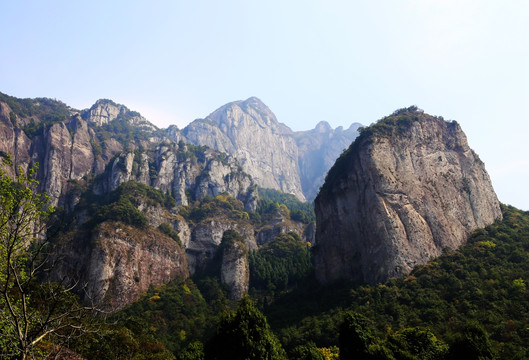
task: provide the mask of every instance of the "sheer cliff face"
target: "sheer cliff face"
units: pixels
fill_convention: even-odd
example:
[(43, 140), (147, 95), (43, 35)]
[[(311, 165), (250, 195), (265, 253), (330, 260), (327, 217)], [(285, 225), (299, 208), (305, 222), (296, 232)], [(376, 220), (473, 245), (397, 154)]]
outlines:
[(320, 187), (324, 182), (325, 175), (334, 163), (338, 157), (354, 140), (358, 135), (358, 129), (362, 124), (355, 123), (345, 130), (341, 127), (334, 129), (326, 122), (322, 121), (316, 125), (314, 130), (295, 132), (294, 135), (298, 148), (298, 154), (299, 168), (301, 183), (304, 194), (308, 201), (312, 201), (317, 194)]
[(214, 112), (205, 119), (196, 120), (186, 127), (182, 133), (189, 142), (210, 147), (226, 153), (238, 159), (246, 173), (250, 174), (260, 187), (276, 189), (296, 195), (300, 200), (304, 200), (298, 169), (298, 156), (297, 147), (289, 128), (278, 122), (274, 114), (258, 98), (251, 98), (247, 100), (235, 102), (225, 105)]
[(86, 302), (90, 302), (107, 311), (116, 311), (135, 301), (152, 286), (158, 286), (178, 277), (184, 279), (188, 277), (189, 273), (183, 249), (172, 239), (152, 229), (143, 232), (133, 227), (118, 222), (103, 222), (89, 233), (77, 232), (71, 232), (62, 239), (59, 256), (60, 260), (54, 270), (53, 278), (57, 280), (69, 280), (86, 285), (81, 294)]
[(373, 283), (409, 273), (415, 265), (425, 263), (432, 257), (439, 256), (445, 248), (456, 248), (465, 243), (473, 230), (489, 225), (501, 216), (500, 206), (483, 163), (469, 147), (465, 136), (458, 124), (427, 115), (413, 107), (399, 112), (366, 129), (337, 162), (331, 170), (315, 202), (317, 221), (315, 262), (317, 275), (320, 281), (327, 282), (342, 279)]

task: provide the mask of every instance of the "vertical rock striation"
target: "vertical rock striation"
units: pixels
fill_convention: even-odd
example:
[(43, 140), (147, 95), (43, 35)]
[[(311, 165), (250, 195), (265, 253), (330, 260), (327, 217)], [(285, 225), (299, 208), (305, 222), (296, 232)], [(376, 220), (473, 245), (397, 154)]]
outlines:
[(440, 255), (445, 248), (456, 248), (465, 243), (473, 230), (486, 226), (502, 217), (499, 203), (484, 165), (476, 154), (469, 148), (465, 135), (458, 124), (425, 114), (414, 107), (397, 111), (392, 115), (365, 129), (352, 145), (337, 161), (328, 174), (325, 183), (315, 201), (317, 221), (315, 263), (317, 276), (321, 282), (329, 282), (340, 279), (373, 283), (409, 273), (415, 265), (426, 263), (429, 259)]
[(235, 157), (241, 164), (244, 171), (252, 176), (252, 177), (260, 187), (276, 189), (296, 195), (300, 200), (305, 200), (302, 189), (298, 169), (298, 158), (297, 147), (291, 131), (287, 126), (278, 122), (272, 111), (257, 98), (253, 97), (243, 101), (239, 101), (227, 104), (216, 110), (205, 119), (196, 120), (187, 126), (182, 133), (188, 141), (194, 144), (207, 146)]

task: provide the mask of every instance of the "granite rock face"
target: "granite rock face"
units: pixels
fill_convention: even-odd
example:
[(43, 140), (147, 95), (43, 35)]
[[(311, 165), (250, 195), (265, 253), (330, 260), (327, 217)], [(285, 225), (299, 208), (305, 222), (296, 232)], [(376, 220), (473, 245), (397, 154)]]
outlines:
[(53, 273), (56, 280), (69, 279), (73, 282), (78, 281), (86, 286), (81, 293), (84, 297), (83, 301), (92, 303), (107, 311), (116, 311), (137, 300), (151, 285), (158, 286), (166, 283), (178, 277), (184, 279), (189, 276), (185, 255), (178, 243), (157, 231), (141, 232), (137, 229), (124, 224), (112, 222), (104, 222), (89, 233), (73, 232), (67, 235), (62, 240), (59, 265)]
[(229, 287), (230, 291), (230, 299), (239, 300), (248, 292), (250, 272), (249, 267), (248, 251), (244, 243), (239, 241), (234, 241), (223, 248), (222, 253), (221, 271), (220, 272), (221, 282)]
[(255, 210), (258, 198), (257, 189), (251, 177), (240, 170), (240, 167), (234, 159), (210, 149), (191, 149), (192, 145), (181, 144), (162, 144), (151, 150), (139, 150), (121, 153), (110, 162), (107, 169), (95, 183), (94, 192), (98, 194), (108, 193), (118, 188), (120, 184), (133, 180), (166, 192), (173, 195), (178, 205), (188, 205), (190, 201), (200, 200), (207, 196), (214, 196), (224, 193), (228, 194), (242, 201), (249, 212)]
[(254, 180), (260, 187), (276, 189), (296, 195), (300, 200), (304, 200), (298, 169), (298, 156), (297, 147), (291, 131), (288, 127), (278, 122), (271, 110), (258, 99), (254, 97), (243, 101), (234, 102), (223, 106), (204, 119), (195, 120), (182, 131), (182, 135), (190, 142), (194, 144), (207, 146), (230, 155), (237, 159), (245, 172), (251, 175)]
[(195, 120), (180, 132), (174, 125), (166, 130), (169, 137), (178, 141), (182, 139), (197, 145), (204, 145), (229, 154), (238, 160), (246, 173), (250, 174), (258, 186), (293, 194), (301, 200), (313, 200), (324, 180), (325, 175), (336, 159), (357, 136), (360, 124), (355, 123), (345, 130), (341, 127), (334, 129), (325, 121), (320, 122), (313, 130), (295, 132), (278, 121), (270, 109), (257, 98), (253, 97), (243, 101), (237, 101), (224, 105), (204, 119)]
[(337, 161), (327, 176), (326, 181), (315, 201), (315, 208), (317, 219), (315, 263), (317, 277), (324, 283), (342, 279), (372, 283), (407, 274), (416, 265), (425, 263), (431, 258), (441, 255), (445, 248), (456, 248), (465, 243), (473, 230), (489, 225), (502, 217), (499, 203), (484, 165), (479, 158), (468, 146), (466, 137), (458, 124), (427, 115), (414, 107), (397, 111), (392, 115), (365, 129), (352, 145)]
[(324, 182), (325, 176), (341, 153), (351, 144), (358, 135), (358, 129), (362, 125), (358, 123), (353, 123), (349, 128), (344, 130), (342, 126), (334, 129), (326, 122), (322, 121), (316, 125), (314, 130), (294, 132), (294, 136), (298, 149), (298, 159), (300, 176), (302, 189), (305, 196), (308, 201), (312, 201), (316, 196), (320, 187)]

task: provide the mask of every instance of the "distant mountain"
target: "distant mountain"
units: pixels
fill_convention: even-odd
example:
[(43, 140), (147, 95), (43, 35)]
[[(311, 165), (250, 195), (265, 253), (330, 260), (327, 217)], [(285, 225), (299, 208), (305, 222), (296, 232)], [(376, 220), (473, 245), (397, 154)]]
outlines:
[(204, 119), (195, 120), (180, 132), (174, 127), (167, 128), (167, 134), (174, 139), (183, 139), (197, 145), (204, 145), (226, 153), (238, 159), (244, 171), (251, 175), (260, 187), (274, 189), (293, 194), (301, 200), (312, 200), (323, 182), (326, 173), (340, 154), (357, 137), (359, 124), (355, 123), (345, 130), (341, 127), (333, 130), (327, 122), (320, 122), (314, 130), (297, 132), (292, 131), (289, 127), (279, 122), (271, 110), (257, 98), (253, 97), (243, 101), (237, 101), (222, 106)]
[(317, 278), (326, 283), (341, 279), (372, 283), (386, 280), (391, 277), (408, 274), (414, 267), (442, 254), (445, 248), (455, 249), (466, 242), (473, 231), (491, 224), (502, 216), (499, 203), (484, 165), (479, 158), (468, 146), (466, 137), (458, 124), (425, 114), (415, 107), (400, 110), (369, 127), (363, 129), (360, 135), (329, 171), (322, 189), (314, 202), (317, 221), (315, 262)]
[(300, 176), (303, 192), (308, 201), (312, 201), (316, 196), (320, 187), (324, 182), (325, 176), (338, 157), (354, 140), (358, 135), (358, 130), (362, 125), (358, 123), (351, 124), (349, 128), (345, 130), (341, 126), (333, 130), (327, 122), (323, 121), (316, 125), (315, 129), (307, 131), (301, 131), (293, 133), (298, 149), (298, 164), (300, 172)]
[(189, 142), (198, 145), (204, 145), (226, 153), (238, 159), (244, 171), (251, 175), (260, 187), (276, 189), (296, 195), (300, 200), (305, 200), (301, 186), (298, 168), (298, 156), (297, 147), (291, 131), (287, 126), (278, 122), (271, 110), (258, 99), (254, 97), (243, 101), (238, 101), (227, 104), (218, 109), (204, 119), (197, 119), (183, 129), (182, 134)]

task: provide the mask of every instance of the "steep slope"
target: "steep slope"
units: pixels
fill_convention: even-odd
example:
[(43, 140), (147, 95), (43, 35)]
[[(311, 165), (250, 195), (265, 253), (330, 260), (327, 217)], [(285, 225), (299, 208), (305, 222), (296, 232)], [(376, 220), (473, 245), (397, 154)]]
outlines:
[(392, 115), (365, 129), (350, 147), (337, 161), (326, 177), (326, 181), (315, 202), (317, 221), (315, 263), (317, 276), (321, 282), (328, 282), (342, 278), (371, 283), (406, 274), (417, 264), (423, 264), (432, 257), (439, 256), (445, 248), (456, 248), (465, 243), (473, 229), (487, 226), (501, 217), (500, 207), (484, 165), (477, 156), (468, 146), (466, 138), (459, 125), (426, 114), (414, 107), (397, 111)]
[(341, 127), (334, 129), (326, 122), (322, 121), (315, 126), (314, 130), (294, 132), (294, 136), (298, 149), (298, 160), (301, 184), (303, 192), (307, 200), (311, 201), (315, 198), (320, 187), (324, 182), (325, 176), (328, 171), (342, 152), (351, 144), (358, 135), (358, 129), (362, 125), (358, 123), (353, 123), (349, 128), (345, 130)]
[(289, 128), (278, 122), (271, 110), (258, 99), (253, 97), (243, 101), (236, 101), (223, 106), (215, 111), (206, 118), (196, 120), (183, 129), (182, 133), (188, 141), (194, 144), (207, 146), (228, 154), (238, 159), (245, 172), (251, 175), (260, 187), (276, 189), (296, 195), (299, 199), (304, 200), (298, 169), (298, 156), (297, 147)]
[(171, 238), (153, 229), (142, 231), (135, 227), (119, 222), (107, 221), (98, 225), (89, 232), (75, 231), (69, 233), (61, 239), (62, 243), (59, 251), (60, 260), (54, 270), (54, 278), (69, 283), (79, 282), (86, 285), (81, 294), (86, 302), (90, 302), (107, 311), (116, 311), (135, 301), (152, 286), (159, 286), (177, 278), (184, 279), (189, 276), (186, 259), (182, 248)]

